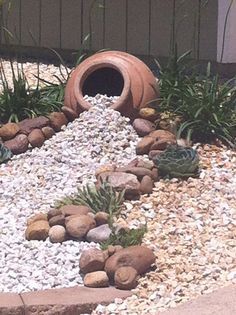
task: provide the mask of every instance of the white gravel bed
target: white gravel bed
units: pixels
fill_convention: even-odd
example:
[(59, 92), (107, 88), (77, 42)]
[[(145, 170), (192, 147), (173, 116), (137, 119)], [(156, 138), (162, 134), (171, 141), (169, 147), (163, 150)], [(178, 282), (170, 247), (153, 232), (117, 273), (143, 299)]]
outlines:
[[(48, 211), (55, 201), (69, 194), (74, 193), (79, 185), (95, 181), (94, 173), (97, 167), (108, 162), (119, 164), (126, 163), (135, 157), (135, 147), (139, 138), (129, 123), (129, 118), (121, 117), (120, 113), (106, 107), (106, 105), (100, 104), (81, 114), (79, 118), (75, 120), (45, 143), (40, 149), (36, 148), (23, 154), (16, 156), (6, 164), (0, 164), (0, 292), (16, 292), (72, 286), (83, 283), (79, 273), (79, 258), (82, 250), (95, 245), (83, 242), (66, 241), (62, 244), (53, 244), (48, 241), (26, 241), (24, 236), (27, 218), (40, 211), (44, 212)], [(110, 102), (110, 98), (101, 97), (104, 102)]]

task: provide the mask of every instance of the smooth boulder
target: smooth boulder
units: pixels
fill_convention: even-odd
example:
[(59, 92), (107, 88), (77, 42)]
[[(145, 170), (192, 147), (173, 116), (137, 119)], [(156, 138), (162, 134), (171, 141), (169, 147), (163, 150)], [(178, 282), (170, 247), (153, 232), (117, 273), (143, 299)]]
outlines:
[(79, 215), (81, 216), (76, 216), (67, 221), (66, 222), (66, 229), (68, 234), (73, 237), (78, 239), (82, 239), (87, 233), (89, 230), (93, 229), (96, 225), (96, 224), (95, 220), (91, 217), (87, 215)]
[(84, 286), (88, 287), (97, 288), (104, 287), (108, 287), (109, 285), (109, 279), (105, 271), (94, 271), (96, 272), (87, 273), (84, 278)]
[(104, 269), (107, 273), (110, 279), (113, 279), (115, 273), (120, 267), (129, 266), (133, 267), (137, 272), (138, 274), (142, 274), (146, 272), (155, 261), (155, 256), (151, 250), (145, 246), (141, 246), (137, 245), (135, 246), (131, 246), (120, 250), (106, 260), (105, 269)]

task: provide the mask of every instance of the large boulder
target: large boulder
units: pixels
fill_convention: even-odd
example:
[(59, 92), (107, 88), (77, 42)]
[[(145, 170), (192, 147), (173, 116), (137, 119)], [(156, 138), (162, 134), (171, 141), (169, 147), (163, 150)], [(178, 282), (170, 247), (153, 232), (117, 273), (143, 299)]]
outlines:
[(143, 136), (142, 137), (147, 135), (151, 132), (155, 130), (155, 124), (154, 124), (148, 120), (140, 118), (138, 118), (133, 121), (133, 128), (135, 129), (139, 136)]
[(108, 287), (109, 285), (109, 279), (105, 271), (94, 271), (96, 272), (87, 273), (84, 278), (84, 286), (96, 288), (104, 287)]
[(57, 216), (62, 214), (61, 210), (56, 208), (53, 208), (49, 210), (47, 214), (48, 221), (49, 220), (53, 217), (56, 216)]
[(154, 142), (151, 147), (150, 150), (150, 151), (153, 150), (165, 150), (168, 146), (172, 144), (176, 144), (176, 140), (174, 139), (163, 138), (159, 140)]
[(91, 248), (93, 249), (89, 249), (82, 252), (79, 262), (79, 267), (82, 273), (86, 274), (92, 272), (96, 271), (100, 271), (104, 269), (105, 263), (105, 257), (102, 250), (101, 250), (95, 248)]
[(49, 231), (50, 227), (47, 221), (43, 220), (39, 220), (34, 222), (27, 227), (25, 234), (26, 239), (29, 240), (46, 240), (46, 239), (48, 236)]
[(9, 149), (10, 149), (13, 154), (20, 154), (26, 152), (28, 148), (29, 142), (27, 136), (23, 134), (18, 134), (20, 135), (16, 135), (16, 137), (12, 139), (5, 142), (4, 143), (5, 146)]
[(17, 133), (18, 133), (20, 129), (18, 125), (19, 124), (13, 123), (8, 123), (4, 125), (0, 128), (0, 139), (1, 137), (3, 141), (9, 140), (15, 137)]
[(90, 216), (86, 215), (79, 215), (81, 216), (76, 216), (67, 221), (66, 222), (66, 229), (68, 234), (73, 237), (78, 239), (82, 239), (87, 234), (89, 230), (93, 229), (96, 225), (96, 223), (94, 219)]
[(44, 136), (43, 131), (42, 133), (41, 129), (35, 129), (33, 130), (32, 130), (28, 136), (28, 140), (32, 147), (41, 147), (46, 139)]
[(114, 277), (115, 286), (117, 289), (128, 290), (134, 289), (137, 285), (137, 281), (138, 275), (137, 270), (130, 266), (123, 266), (125, 267), (121, 267), (116, 270)]
[(92, 242), (101, 243), (107, 241), (111, 233), (111, 230), (108, 224), (105, 224), (101, 225), (92, 229), (87, 233), (86, 238), (87, 241)]
[(109, 277), (109, 278), (113, 279), (115, 273), (120, 267), (129, 266), (133, 267), (137, 272), (138, 274), (142, 274), (146, 272), (155, 261), (155, 257), (152, 251), (148, 248), (144, 246), (141, 246), (137, 245), (135, 246), (131, 246), (120, 250), (106, 260), (105, 269)]
[(29, 133), (35, 129), (40, 129), (44, 127), (49, 125), (49, 120), (48, 118), (43, 116), (38, 116), (40, 117), (30, 118), (25, 119), (18, 123), (18, 125), (20, 129), (20, 133), (27, 134), (25, 135), (31, 134)]

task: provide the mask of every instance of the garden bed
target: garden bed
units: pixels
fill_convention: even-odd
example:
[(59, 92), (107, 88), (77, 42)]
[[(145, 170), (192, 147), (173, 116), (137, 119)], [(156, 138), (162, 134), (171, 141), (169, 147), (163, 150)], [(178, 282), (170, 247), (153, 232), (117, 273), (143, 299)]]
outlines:
[[(236, 223), (235, 193), (236, 187), (236, 152), (223, 147), (206, 145), (198, 147), (201, 164), (200, 178), (190, 178), (184, 181), (175, 179), (156, 182), (152, 194), (141, 196), (140, 200), (124, 202), (126, 209), (122, 212), (119, 220), (131, 227), (136, 227), (147, 222), (147, 231), (142, 242), (153, 250), (157, 259), (156, 268), (140, 279), (138, 287), (133, 291), (134, 295), (123, 302), (119, 300), (105, 308), (99, 305), (94, 314), (129, 314), (142, 313), (155, 314), (157, 310), (162, 311), (199, 295), (204, 294), (236, 281), (236, 268), (234, 259), (236, 255), (235, 227)], [(136, 156), (135, 148), (139, 138), (127, 119), (115, 111), (98, 107), (82, 114), (78, 119), (71, 123), (42, 146), (17, 156), (7, 163), (0, 166), (0, 206), (1, 210), (0, 227), (1, 260), (0, 279), (0, 292), (19, 292), (51, 288), (68, 287), (83, 283), (79, 271), (79, 258), (82, 250), (89, 247), (97, 247), (98, 244), (69, 241), (59, 244), (37, 241), (26, 241), (24, 233), (27, 219), (32, 215), (41, 211), (46, 212), (55, 201), (75, 191), (78, 185), (95, 181), (95, 172), (98, 166), (111, 162), (121, 166), (133, 160)], [(58, 73), (56, 67), (41, 65), (42, 73), (46, 71), (47, 75)], [(32, 79), (32, 74), (36, 68), (27, 66)]]

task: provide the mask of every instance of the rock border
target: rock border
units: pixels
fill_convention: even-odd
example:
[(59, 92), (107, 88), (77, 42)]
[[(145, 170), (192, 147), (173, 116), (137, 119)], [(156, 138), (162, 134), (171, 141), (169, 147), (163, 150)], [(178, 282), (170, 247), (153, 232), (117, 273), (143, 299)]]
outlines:
[(0, 127), (0, 140), (14, 155), (19, 154), (26, 152), (29, 148), (41, 147), (45, 141), (49, 139), (57, 132), (62, 131), (62, 126), (66, 125), (70, 122), (77, 118), (78, 116), (74, 111), (67, 107), (63, 106), (60, 112), (52, 112), (46, 116), (40, 116), (33, 118), (27, 118), (23, 120), (18, 123), (6, 123)]

